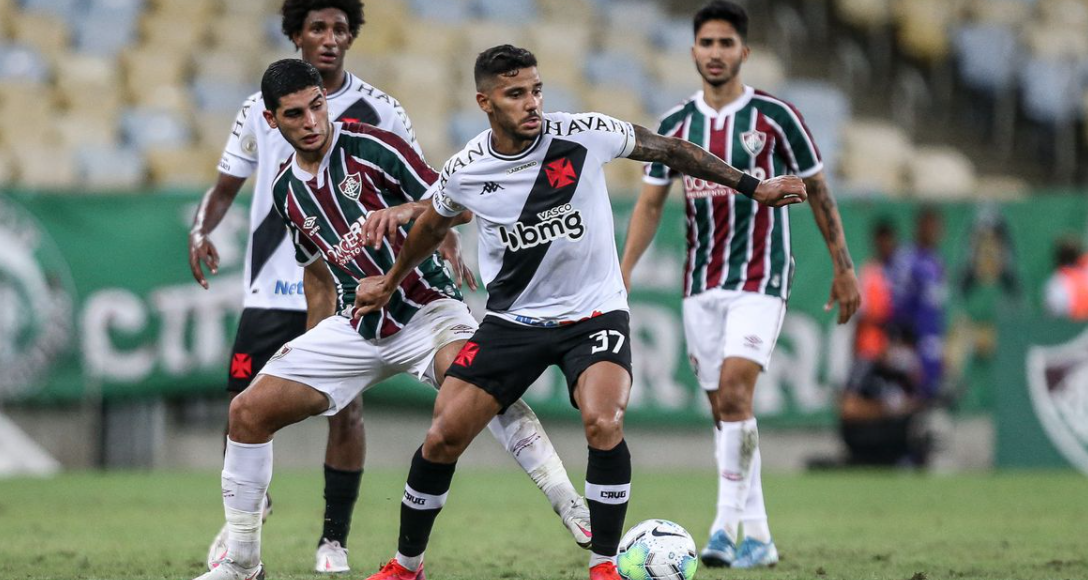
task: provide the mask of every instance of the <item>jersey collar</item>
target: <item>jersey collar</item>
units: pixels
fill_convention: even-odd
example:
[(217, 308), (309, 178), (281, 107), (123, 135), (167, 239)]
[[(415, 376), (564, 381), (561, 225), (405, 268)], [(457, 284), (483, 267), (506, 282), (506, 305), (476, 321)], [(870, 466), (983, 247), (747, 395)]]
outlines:
[(345, 70), (344, 72), (345, 78), (340, 88), (334, 93), (328, 94), (326, 98), (331, 99), (338, 97), (346, 93), (354, 85), (354, 75)]
[(541, 123), (542, 121), (541, 131), (531, 145), (521, 152), (511, 156), (501, 154), (493, 149), (492, 144), (493, 132), (490, 130), (487, 131), (486, 140), (489, 153), (495, 158), (506, 161), (513, 161), (521, 159), (527, 156), (534, 151), (543, 138), (545, 121), (542, 116)]
[(706, 103), (704, 96), (704, 91), (701, 90), (696, 93), (694, 99), (696, 107), (701, 113), (711, 118), (724, 120), (724, 118), (734, 114), (748, 104), (751, 100), (755, 91), (752, 87), (745, 85), (742, 93), (739, 97), (728, 103), (720, 109), (716, 110)]
[(311, 174), (300, 167), (297, 162), (297, 152), (292, 154), (291, 159), (291, 169), (295, 176), (299, 180), (307, 183), (316, 177), (317, 183), (317, 187), (320, 188), (324, 186), (324, 177), (327, 169), (330, 163), (331, 156), (336, 149), (335, 144), (338, 140), (341, 131), (342, 123), (338, 122), (332, 122), (332, 132), (330, 138), (334, 146), (330, 146), (319, 166), (316, 176)]

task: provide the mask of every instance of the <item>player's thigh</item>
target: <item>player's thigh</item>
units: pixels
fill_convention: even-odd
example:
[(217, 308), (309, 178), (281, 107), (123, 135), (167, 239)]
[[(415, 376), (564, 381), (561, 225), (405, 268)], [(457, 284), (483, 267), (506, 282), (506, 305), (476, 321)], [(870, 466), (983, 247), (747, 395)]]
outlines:
[(390, 376), (393, 371), (382, 362), (379, 349), (373, 342), (363, 339), (351, 325), (350, 320), (341, 316), (331, 316), (301, 336), (283, 345), (262, 369), (261, 373), (304, 384), (324, 394), (329, 404), (322, 414), (334, 415), (348, 406), (363, 391)]
[[(560, 366), (566, 379), (572, 405), (582, 410), (584, 418), (588, 416), (582, 401), (599, 401), (601, 406), (607, 403), (625, 410), (631, 382), (632, 359), (631, 354), (629, 313), (625, 311), (613, 311), (559, 329), (563, 334), (560, 345), (562, 350)], [(595, 404), (589, 411), (595, 413), (603, 408)]]
[(494, 396), (472, 384), (454, 377), (449, 377), (444, 382), (436, 399), (433, 419), (424, 446), (424, 457), (430, 460), (445, 461), (454, 460), (500, 411), (503, 407)]
[(491, 395), (499, 403), (501, 412), (522, 397), (532, 383), (536, 381), (548, 366), (557, 362), (554, 345), (556, 338), (555, 329), (529, 327), (488, 316), (481, 324), (479, 328), (457, 353), (446, 370), (442, 391), (453, 377), (469, 383)]
[(383, 360), (398, 369), (402, 369), (420, 380), (437, 388), (445, 377), (446, 370), (455, 359), (466, 341), (474, 335), (478, 327), (467, 306), (462, 301), (449, 299), (432, 302), (414, 316), (410, 322), (383, 347)]
[(724, 359), (735, 358), (748, 360), (759, 366), (760, 370), (766, 370), (781, 329), (786, 307), (785, 301), (779, 298), (752, 292), (739, 292), (735, 299), (729, 303), (725, 335), (724, 348), (722, 355)]
[(233, 393), (239, 393), (246, 389), (267, 362), (283, 344), (303, 334), (306, 330), (306, 312), (300, 311), (248, 308), (242, 311), (231, 354), (228, 369), (227, 391)]
[(274, 431), (312, 416), (323, 413), (328, 407), (328, 400), (324, 394), (304, 383), (266, 374), (260, 374), (246, 390), (238, 395), (231, 403), (231, 432), (246, 427), (256, 427), (260, 429)]
[(717, 389), (722, 360), (722, 348), (725, 341), (725, 334), (728, 299), (722, 290), (710, 290), (699, 294), (685, 298), (682, 303), (682, 314), (685, 339), (689, 362), (701, 388), (709, 392)]

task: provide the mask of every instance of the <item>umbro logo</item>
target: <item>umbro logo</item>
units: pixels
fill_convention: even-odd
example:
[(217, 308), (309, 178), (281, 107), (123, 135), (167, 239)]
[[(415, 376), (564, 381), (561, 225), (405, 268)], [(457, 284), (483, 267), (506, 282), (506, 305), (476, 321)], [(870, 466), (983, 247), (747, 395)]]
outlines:
[(485, 182), (479, 195), (489, 194), (502, 189), (506, 189), (504, 187), (495, 182)]
[(758, 336), (754, 335), (750, 335), (743, 338), (746, 347), (753, 349), (757, 349), (764, 343)]
[(303, 228), (308, 234), (313, 235), (321, 227), (316, 224), (316, 216), (310, 216), (305, 219), (303, 224)]

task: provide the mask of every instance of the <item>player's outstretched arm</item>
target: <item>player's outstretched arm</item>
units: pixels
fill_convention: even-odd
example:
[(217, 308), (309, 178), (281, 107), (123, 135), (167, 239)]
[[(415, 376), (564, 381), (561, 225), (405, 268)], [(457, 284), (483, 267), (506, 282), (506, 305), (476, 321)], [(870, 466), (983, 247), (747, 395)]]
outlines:
[(205, 265), (211, 274), (217, 274), (219, 256), (208, 236), (217, 227), (235, 199), (246, 179), (219, 173), (216, 184), (205, 193), (195, 213), (193, 224), (189, 234), (189, 263), (193, 277), (206, 290), (208, 286), (201, 264)]
[(634, 125), (636, 144), (628, 158), (648, 162), (659, 162), (683, 174), (728, 186), (765, 205), (776, 207), (803, 202), (807, 197), (804, 184), (799, 177), (789, 175), (776, 177), (761, 181), (733, 167), (704, 149), (686, 140), (660, 135), (642, 126)]
[(645, 183), (634, 208), (627, 233), (621, 265), (621, 271), (626, 289), (630, 291), (632, 271), (641, 257), (649, 246), (659, 226), (664, 206), (670, 186)]
[(324, 319), (335, 314), (336, 310), (337, 294), (333, 277), (323, 259), (318, 259), (304, 268), (303, 281), (304, 293), (307, 305), (307, 315), (306, 330), (311, 329)]
[(825, 305), (825, 311), (829, 311), (836, 303), (839, 309), (838, 324), (845, 324), (860, 307), (861, 299), (853, 262), (846, 243), (840, 214), (822, 171), (803, 180), (810, 195), (810, 205), (817, 224), (823, 236), (832, 260), (834, 275), (829, 300)]
[(352, 318), (359, 318), (365, 314), (379, 309), (385, 305), (394, 291), (409, 273), (433, 253), (446, 236), (450, 228), (456, 223), (457, 218), (448, 218), (439, 214), (433, 207), (429, 207), (416, 222), (408, 236), (391, 269), (385, 275), (364, 278), (360, 283), (356, 292), (355, 309)]

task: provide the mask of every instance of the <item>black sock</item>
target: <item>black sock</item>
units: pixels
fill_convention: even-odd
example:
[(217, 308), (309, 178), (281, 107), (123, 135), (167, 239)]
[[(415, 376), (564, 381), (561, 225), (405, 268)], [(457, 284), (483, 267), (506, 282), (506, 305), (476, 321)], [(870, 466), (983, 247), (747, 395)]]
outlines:
[(324, 469), (325, 486), (324, 495), (326, 503), (322, 538), (331, 541), (337, 541), (346, 548), (346, 542), (350, 529), (354, 506), (358, 497), (361, 479), (363, 471), (342, 471), (325, 464)]
[(605, 451), (590, 447), (586, 479), (586, 499), (589, 507), (592, 530), (592, 552), (602, 556), (615, 556), (621, 536), (630, 493), (631, 469), (630, 455), (624, 440), (612, 449)]
[(402, 501), (400, 531), (398, 546), (399, 553), (408, 557), (414, 557), (423, 553), (426, 548), (433, 524), (445, 502), (457, 463), (447, 464), (434, 463), (423, 458), (421, 446), (413, 457)]

